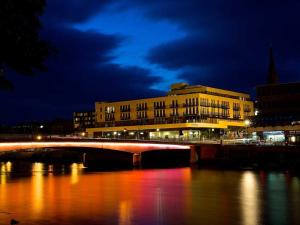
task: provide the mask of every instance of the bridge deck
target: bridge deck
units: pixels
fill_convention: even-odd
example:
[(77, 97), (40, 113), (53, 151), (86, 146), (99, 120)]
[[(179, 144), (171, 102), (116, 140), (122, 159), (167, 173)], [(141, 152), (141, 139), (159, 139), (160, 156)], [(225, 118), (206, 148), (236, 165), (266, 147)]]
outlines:
[(48, 141), (46, 142), (10, 142), (0, 143), (0, 151), (4, 152), (5, 151), (10, 151), (30, 149), (38, 148), (57, 147), (82, 147), (91, 148), (108, 149), (113, 150), (124, 151), (134, 153), (139, 153), (147, 151), (156, 150), (168, 150), (173, 149), (180, 150), (189, 150), (191, 146), (187, 145), (168, 144), (160, 143), (148, 143), (126, 142), (102, 142), (96, 141), (98, 142), (86, 141)]

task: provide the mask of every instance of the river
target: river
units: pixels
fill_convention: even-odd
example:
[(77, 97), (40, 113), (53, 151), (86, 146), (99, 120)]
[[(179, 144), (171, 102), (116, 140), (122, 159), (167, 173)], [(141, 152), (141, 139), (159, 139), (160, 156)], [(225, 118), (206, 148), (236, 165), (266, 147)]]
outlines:
[(24, 224), (31, 225), (43, 224), (48, 225), (52, 224), (89, 225), (93, 224), (106, 225), (150, 225), (154, 224), (187, 225), (201, 224), (214, 225), (251, 225), (262, 224), (271, 225), (300, 224), (300, 178), (285, 172), (241, 171), (220, 170), (191, 168), (153, 169), (141, 169), (122, 171), (98, 172), (88, 171), (82, 164), (60, 165), (37, 163), (22, 163), (0, 162), (1, 173), (0, 182), (0, 224), (9, 224), (10, 219), (14, 218)]

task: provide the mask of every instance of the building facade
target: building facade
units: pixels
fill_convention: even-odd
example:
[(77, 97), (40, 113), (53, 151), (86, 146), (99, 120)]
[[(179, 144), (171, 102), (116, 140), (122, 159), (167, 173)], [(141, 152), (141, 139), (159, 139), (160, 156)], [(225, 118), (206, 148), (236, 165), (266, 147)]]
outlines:
[(276, 69), (272, 49), (270, 49), (270, 61), (267, 79), (267, 84), (259, 86), (256, 89), (257, 100), (255, 105), (256, 109), (255, 117), (253, 117), (250, 131), (255, 132), (258, 138), (274, 142), (296, 142), (300, 143), (300, 82), (292, 83), (278, 83), (279, 78)]
[(171, 89), (166, 96), (153, 98), (114, 102), (95, 102), (96, 119), (95, 128), (91, 128), (86, 130), (89, 136), (97, 137), (144, 138), (178, 138), (182, 137), (189, 138), (206, 138), (223, 135), (228, 131), (235, 132), (244, 128), (246, 118), (253, 115), (253, 104), (248, 94), (241, 93), (198, 85), (194, 86), (190, 86), (185, 83), (171, 85)]
[(95, 126), (95, 112), (93, 111), (86, 111), (84, 112), (74, 112), (73, 115), (73, 121), (74, 131), (81, 132), (81, 131), (85, 131), (86, 128), (90, 128)]
[(284, 84), (273, 84), (261, 86), (258, 86), (257, 89), (256, 115), (253, 120), (253, 125), (252, 131), (257, 133), (260, 139), (265, 139), (270, 141), (281, 142), (287, 141), (292, 142), (300, 142), (300, 83), (288, 83)]

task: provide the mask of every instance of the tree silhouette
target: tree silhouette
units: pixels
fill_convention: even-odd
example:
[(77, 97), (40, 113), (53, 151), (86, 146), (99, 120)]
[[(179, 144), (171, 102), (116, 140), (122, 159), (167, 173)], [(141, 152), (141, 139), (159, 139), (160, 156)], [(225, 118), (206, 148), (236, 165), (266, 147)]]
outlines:
[(0, 3), (0, 89), (11, 89), (13, 86), (7, 77), (6, 68), (11, 68), (20, 74), (32, 76), (36, 70), (42, 71), (46, 71), (47, 69), (44, 62), (50, 52), (50, 46), (47, 42), (40, 39), (39, 35), (39, 31), (41, 27), (40, 18), (44, 10), (46, 4), (46, 0), (1, 0)]

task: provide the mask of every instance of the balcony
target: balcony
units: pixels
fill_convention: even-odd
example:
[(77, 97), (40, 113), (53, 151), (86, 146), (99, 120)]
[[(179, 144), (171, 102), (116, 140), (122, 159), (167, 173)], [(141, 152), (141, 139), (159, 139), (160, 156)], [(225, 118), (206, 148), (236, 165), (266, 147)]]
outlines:
[(203, 102), (199, 104), (201, 105), (199, 106), (206, 107), (210, 107), (210, 103), (207, 103)]
[(138, 107), (137, 106), (136, 111), (144, 111), (148, 110), (148, 107)]
[(240, 111), (241, 109), (241, 107), (234, 106), (233, 109), (235, 111)]
[(130, 112), (130, 108), (128, 109), (120, 109), (120, 112)]
[(179, 106), (179, 104), (173, 104), (175, 105), (171, 104), (168, 106), (171, 108), (178, 108)]
[(230, 109), (229, 105), (221, 105), (221, 108), (224, 109)]

